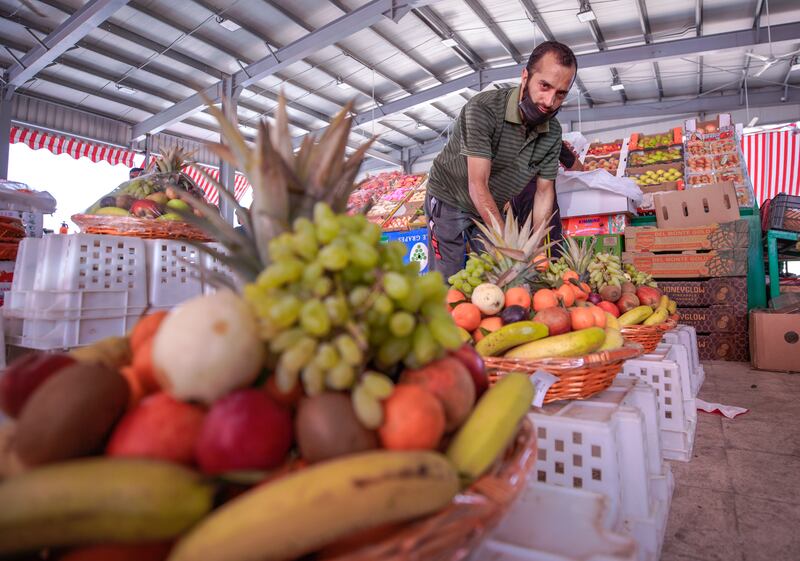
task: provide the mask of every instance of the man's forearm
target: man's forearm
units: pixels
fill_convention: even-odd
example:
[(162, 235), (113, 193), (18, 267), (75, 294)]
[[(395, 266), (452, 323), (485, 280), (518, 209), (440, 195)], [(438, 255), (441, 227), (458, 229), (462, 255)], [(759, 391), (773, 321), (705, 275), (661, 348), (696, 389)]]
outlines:
[[(554, 205), (555, 195), (554, 181), (551, 180), (537, 179), (536, 190), (533, 202), (533, 227), (537, 228), (542, 224), (547, 225), (552, 214)], [(528, 217), (524, 217), (523, 220)]]
[(504, 219), (497, 206), (488, 188), (488, 184), (478, 181), (470, 180), (469, 185), (469, 190), (470, 198), (485, 224), (490, 227), (493, 225), (492, 218), (493, 217), (502, 228), (504, 225)]

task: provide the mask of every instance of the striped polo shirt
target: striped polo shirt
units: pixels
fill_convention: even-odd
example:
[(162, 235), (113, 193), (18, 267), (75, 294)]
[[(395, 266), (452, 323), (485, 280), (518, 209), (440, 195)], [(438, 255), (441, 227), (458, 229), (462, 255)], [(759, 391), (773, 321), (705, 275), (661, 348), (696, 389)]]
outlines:
[(469, 194), (467, 166), (467, 155), (492, 160), (488, 184), (490, 191), (501, 213), (507, 202), (522, 191), (535, 175), (545, 179), (555, 179), (557, 174), (558, 158), (561, 145), (561, 126), (557, 119), (553, 118), (543, 123), (528, 133), (519, 113), (518, 103), (520, 88), (514, 88), (482, 92), (471, 98), (463, 108), (455, 124), (452, 135), (440, 154), (434, 160), (429, 176), (428, 192), (434, 197), (454, 207), (478, 216)]

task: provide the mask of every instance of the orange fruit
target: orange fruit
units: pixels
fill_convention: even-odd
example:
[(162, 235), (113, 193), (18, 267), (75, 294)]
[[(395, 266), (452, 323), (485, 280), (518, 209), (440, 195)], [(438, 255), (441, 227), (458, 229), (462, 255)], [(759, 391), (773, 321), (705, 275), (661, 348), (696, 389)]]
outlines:
[(152, 360), (153, 351), (154, 337), (151, 337), (143, 342), (134, 353), (131, 365), (139, 380), (145, 393), (147, 394), (160, 390), (160, 385), (157, 378)]
[(569, 284), (575, 296), (575, 300), (583, 302), (587, 300), (590, 293), (591, 293), (591, 289), (587, 283), (581, 283), (579, 287), (574, 284), (570, 283)]
[(549, 262), (546, 254), (543, 252), (535, 256), (532, 262), (534, 265), (536, 270), (542, 272), (546, 270), (549, 266)]
[(573, 331), (575, 331), (595, 326), (595, 319), (594, 315), (589, 308), (576, 308), (578, 307), (570, 309), (571, 326)]
[(461, 327), (470, 332), (475, 330), (479, 326), (482, 316), (479, 308), (475, 305), (471, 303), (466, 302), (456, 306), (451, 312), (451, 314), (457, 326)]
[(474, 342), (476, 343), (485, 337), (483, 330), (489, 332), (493, 332), (501, 328), (503, 325), (501, 318), (496, 316), (492, 316), (482, 319), (478, 327), (472, 334)]
[(594, 322), (595, 326), (600, 327), (605, 327), (607, 319), (605, 315), (605, 311), (601, 308), (597, 306), (589, 306), (587, 309), (591, 312), (594, 318)]
[(514, 287), (505, 292), (505, 307), (516, 305), (521, 306), (526, 309), (530, 309), (531, 305), (531, 296), (527, 289), (520, 287)]
[(575, 293), (571, 287), (574, 285), (566, 284), (562, 284), (556, 291), (558, 297), (564, 305), (565, 307), (569, 307), (573, 305), (575, 301)]
[(133, 328), (130, 337), (130, 347), (134, 355), (141, 345), (146, 341), (154, 336), (163, 321), (168, 314), (168, 311), (158, 311), (141, 318)]
[(571, 270), (566, 270), (562, 275), (562, 279), (565, 283), (569, 283), (570, 279), (573, 279), (578, 280), (579, 276), (576, 272)]
[(448, 289), (446, 300), (450, 310), (451, 310), (460, 303), (463, 303), (468, 301), (465, 295), (461, 292), (457, 290), (453, 289)]
[(383, 447), (392, 450), (423, 450), (436, 448), (445, 430), (445, 413), (441, 401), (430, 392), (416, 384), (401, 384), (396, 386), (391, 396), (384, 401), (384, 421), (378, 432)]
[(548, 308), (558, 306), (558, 299), (555, 291), (550, 289), (540, 289), (533, 295), (533, 306), (535, 311), (539, 311)]

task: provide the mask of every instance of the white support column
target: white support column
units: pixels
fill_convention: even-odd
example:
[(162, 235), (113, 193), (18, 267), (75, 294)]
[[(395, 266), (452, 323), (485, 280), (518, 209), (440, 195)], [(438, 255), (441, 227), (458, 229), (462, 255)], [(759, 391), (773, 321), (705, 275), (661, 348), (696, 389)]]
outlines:
[(14, 88), (10, 87), (0, 88), (0, 179), (8, 179), (10, 144), (11, 114), (11, 107)]
[[(223, 81), (223, 87), (222, 110), (226, 117), (231, 121), (238, 124), (237, 108), (238, 100), (241, 91), (240, 87), (234, 90), (232, 77), (228, 76)], [(230, 193), (234, 193), (235, 189), (235, 171), (234, 167), (224, 160), (220, 159), (220, 171), (219, 180), (222, 186)], [(228, 222), (232, 224), (234, 221), (234, 207), (224, 198), (220, 196), (220, 212), (223, 218)]]

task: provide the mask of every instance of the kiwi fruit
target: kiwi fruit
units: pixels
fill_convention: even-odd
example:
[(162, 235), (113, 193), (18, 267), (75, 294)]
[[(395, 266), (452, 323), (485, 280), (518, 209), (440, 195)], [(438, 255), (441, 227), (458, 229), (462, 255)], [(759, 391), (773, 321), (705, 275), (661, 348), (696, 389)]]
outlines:
[(328, 392), (303, 399), (300, 403), (295, 420), (295, 434), (301, 456), (309, 462), (318, 462), (344, 455), (377, 448), (378, 442), (375, 432), (364, 427), (357, 418), (353, 409), (350, 397), (344, 393)]
[(125, 379), (116, 371), (100, 364), (77, 363), (61, 370), (58, 375), (47, 379), (33, 394), (24, 407), (18, 420), (15, 442), (16, 453), (27, 466), (40, 465), (101, 452), (115, 424), (126, 410), (129, 399), (129, 388)]

